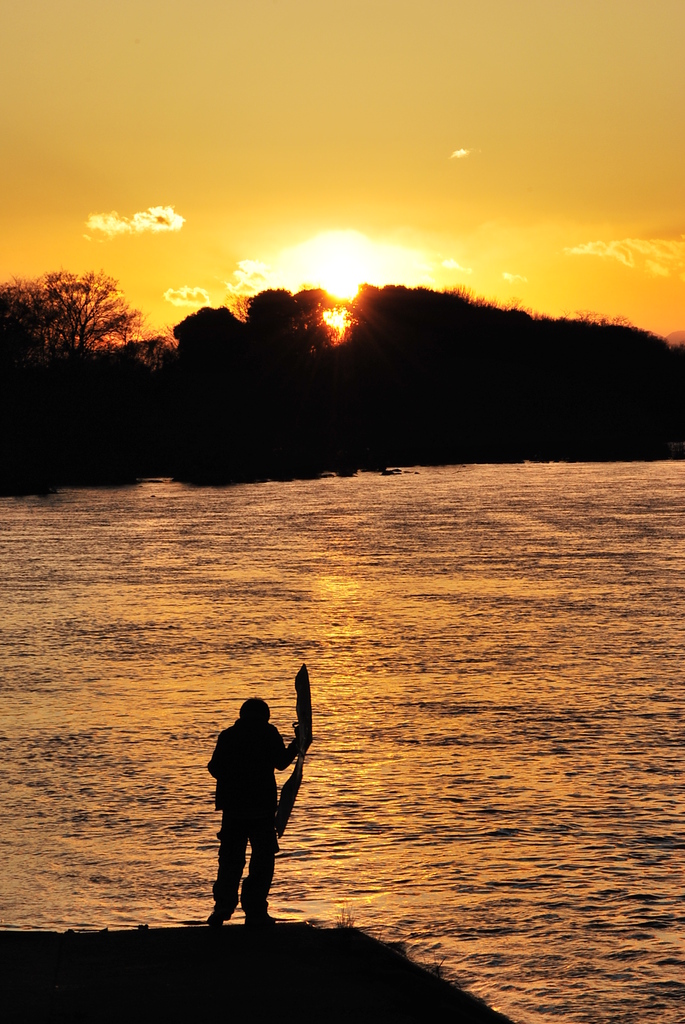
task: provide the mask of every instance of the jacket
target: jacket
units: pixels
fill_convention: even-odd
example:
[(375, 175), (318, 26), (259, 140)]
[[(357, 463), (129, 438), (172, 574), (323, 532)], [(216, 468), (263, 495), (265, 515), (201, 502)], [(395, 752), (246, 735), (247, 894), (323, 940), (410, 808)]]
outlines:
[(215, 799), (215, 808), (240, 817), (262, 817), (274, 815), (277, 807), (277, 790), (274, 769), (282, 770), (292, 763), (298, 752), (298, 744), (296, 738), (286, 747), (278, 729), (268, 722), (245, 721), (239, 718), (233, 726), (221, 732), (208, 767), (209, 772), (217, 781)]

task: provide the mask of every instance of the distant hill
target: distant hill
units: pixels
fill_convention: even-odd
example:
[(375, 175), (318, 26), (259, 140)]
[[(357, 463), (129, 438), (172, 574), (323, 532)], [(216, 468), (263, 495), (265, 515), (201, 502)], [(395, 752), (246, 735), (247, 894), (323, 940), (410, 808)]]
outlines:
[(668, 457), (685, 437), (685, 349), (625, 324), (594, 319), (552, 319), (478, 300), (463, 292), (365, 286), (351, 303), (338, 303), (321, 290), (262, 292), (250, 301), (239, 320), (229, 309), (202, 308), (175, 326), (175, 345), (149, 342), (104, 345), (78, 358), (42, 349), (30, 323), (0, 320), (0, 487), (5, 493), (78, 483), (95, 484), (164, 474), (199, 483), (294, 477), (401, 465), (491, 461), (648, 459)]
[(681, 330), (672, 332), (667, 336), (666, 335), (666, 340), (669, 344), (674, 346), (685, 345), (685, 330)]

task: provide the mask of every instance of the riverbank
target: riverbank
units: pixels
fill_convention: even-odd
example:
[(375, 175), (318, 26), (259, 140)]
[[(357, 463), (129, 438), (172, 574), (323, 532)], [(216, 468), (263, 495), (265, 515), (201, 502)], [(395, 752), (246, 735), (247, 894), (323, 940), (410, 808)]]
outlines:
[(0, 982), (3, 994), (3, 1019), (7, 1022), (70, 1021), (133, 1022), (233, 1020), (234, 1015), (253, 1021), (318, 1021), (368, 1024), (455, 1020), (463, 1024), (507, 1024), (507, 1018), (412, 962), (392, 948), (352, 928), (317, 929), (308, 925), (284, 924), (266, 931), (250, 931), (242, 926), (169, 928), (91, 933), (0, 932)]

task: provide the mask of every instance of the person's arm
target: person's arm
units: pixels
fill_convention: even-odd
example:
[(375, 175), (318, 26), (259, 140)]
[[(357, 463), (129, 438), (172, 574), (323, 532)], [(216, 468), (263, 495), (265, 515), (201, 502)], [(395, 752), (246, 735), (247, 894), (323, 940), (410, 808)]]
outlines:
[(222, 755), (222, 749), (223, 745), (222, 740), (222, 734), (220, 734), (216, 744), (214, 752), (207, 766), (209, 773), (216, 779), (218, 779), (222, 769), (222, 763), (224, 759)]
[(274, 731), (274, 767), (279, 770), (284, 770), (294, 761), (298, 754), (299, 750), (299, 743), (296, 735), (287, 748), (277, 728), (273, 727)]

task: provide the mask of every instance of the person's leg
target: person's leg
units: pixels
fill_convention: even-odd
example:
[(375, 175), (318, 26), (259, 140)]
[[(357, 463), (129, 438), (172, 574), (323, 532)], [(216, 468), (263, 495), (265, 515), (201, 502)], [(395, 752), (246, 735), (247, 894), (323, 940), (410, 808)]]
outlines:
[(221, 831), (217, 834), (220, 840), (218, 873), (213, 888), (215, 908), (209, 920), (210, 924), (219, 924), (230, 918), (238, 903), (238, 894), (241, 876), (245, 863), (245, 857), (248, 833), (245, 821), (223, 815)]
[(270, 924), (267, 898), (274, 874), (275, 854), (278, 850), (278, 846), (273, 818), (267, 819), (255, 819), (249, 823), (248, 830), (251, 852), (248, 877), (243, 880), (241, 896), (241, 904), (245, 914), (247, 924)]

